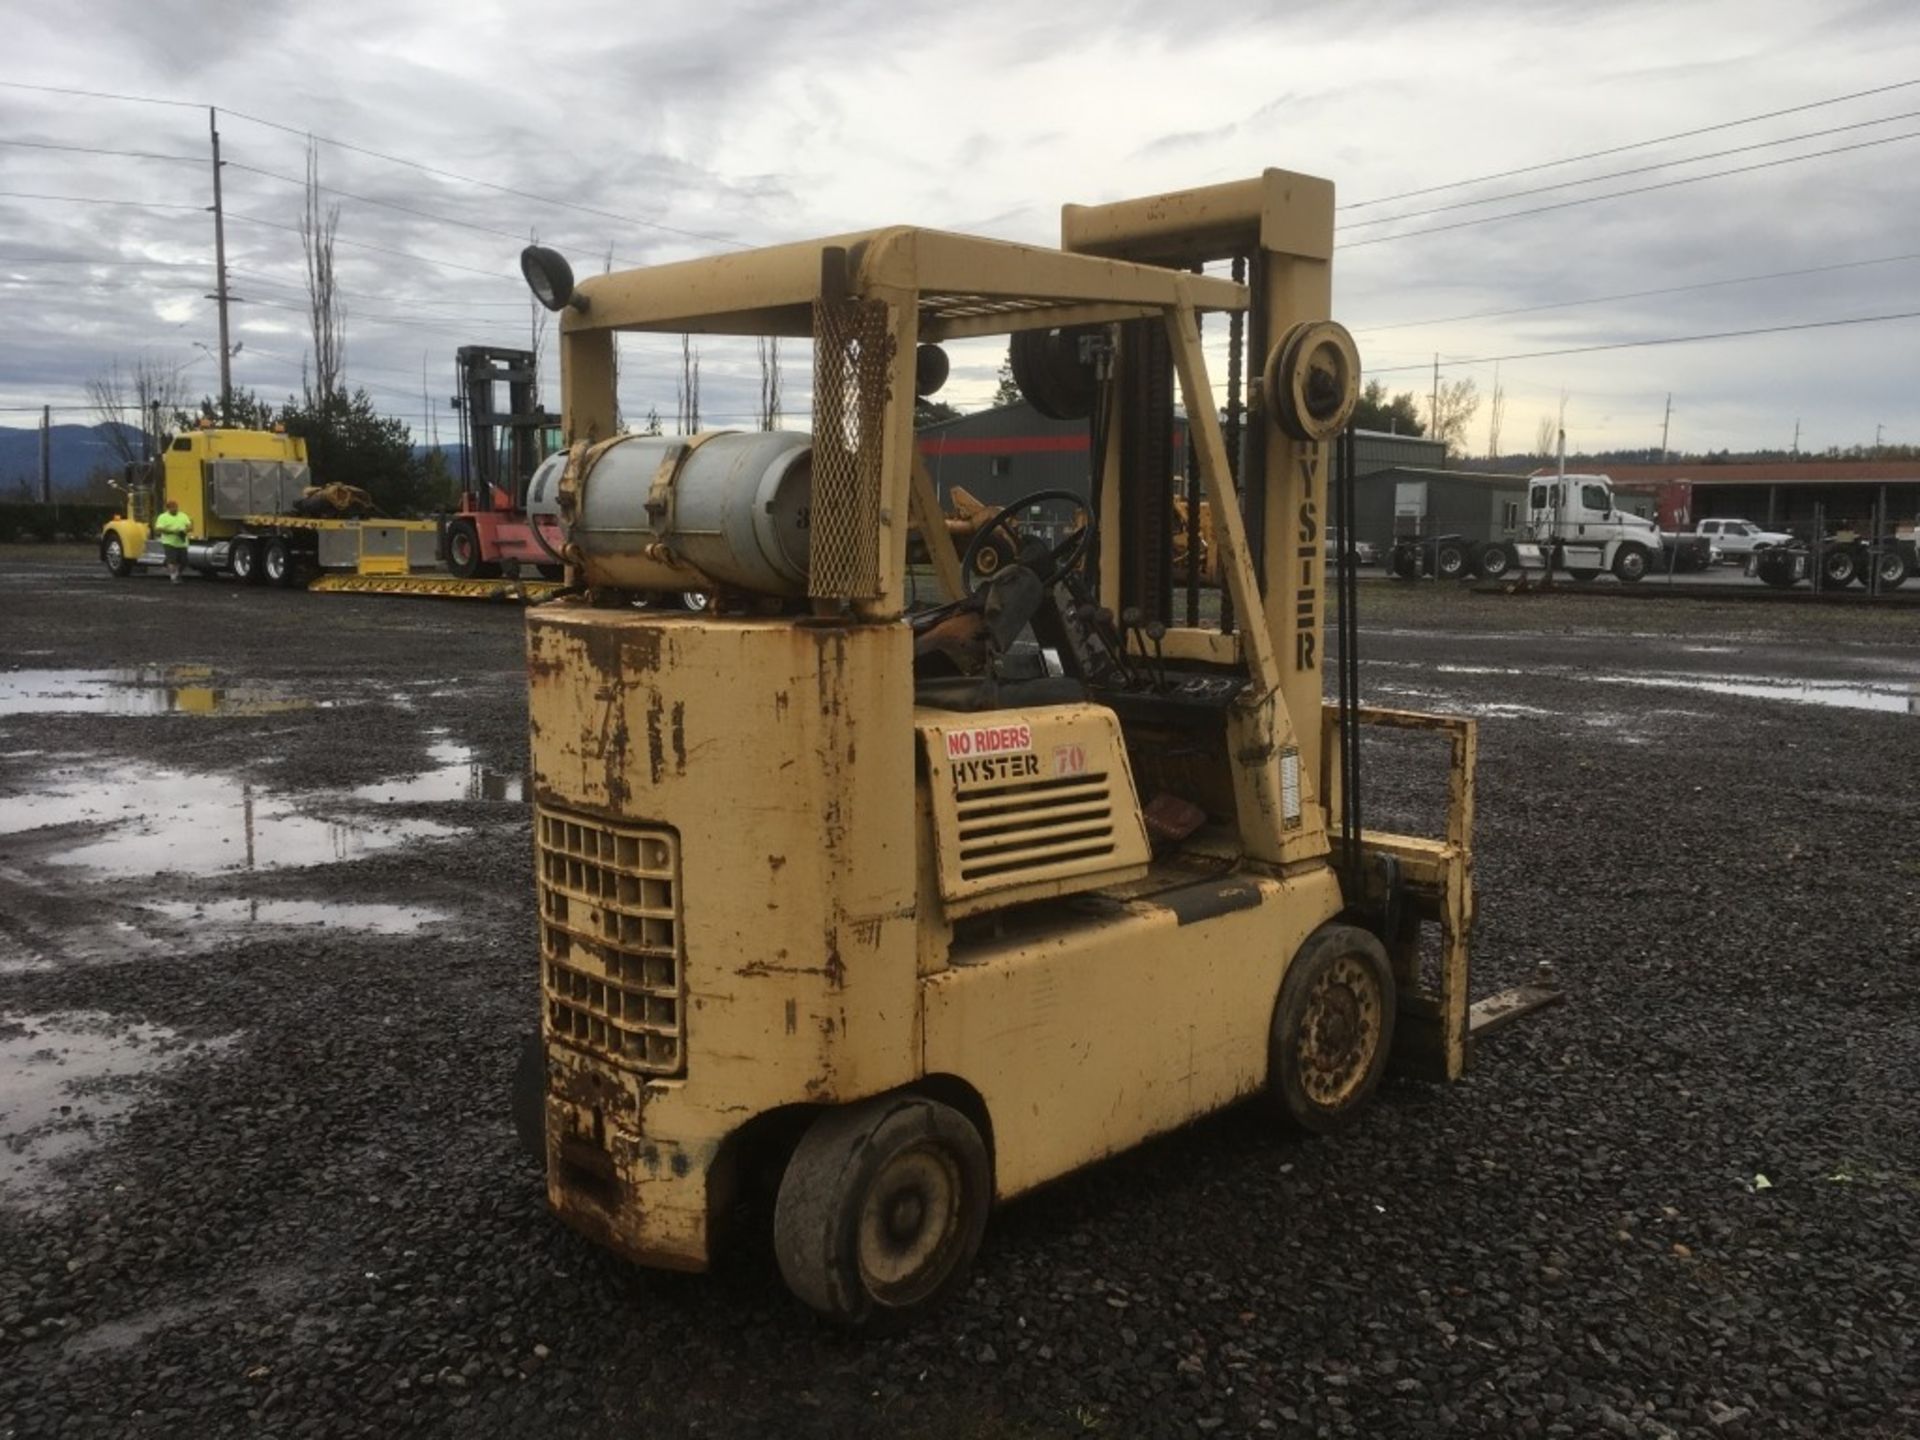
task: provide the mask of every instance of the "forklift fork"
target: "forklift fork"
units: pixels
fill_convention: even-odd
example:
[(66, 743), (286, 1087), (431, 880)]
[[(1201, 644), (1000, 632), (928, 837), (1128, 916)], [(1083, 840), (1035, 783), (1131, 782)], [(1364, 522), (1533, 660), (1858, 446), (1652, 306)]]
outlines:
[[(1532, 983), (1510, 988), (1472, 1003), (1468, 1000), (1470, 942), (1473, 923), (1472, 840), (1477, 734), (1474, 719), (1373, 707), (1353, 709), (1355, 724), (1446, 735), (1449, 741), (1448, 802), (1444, 836), (1436, 838), (1365, 829), (1360, 832), (1360, 865), (1349, 868), (1342, 838), (1328, 836), (1338, 872), (1357, 876), (1357, 893), (1348, 894), (1349, 904), (1375, 921), (1392, 963), (1398, 994), (1394, 1055), (1396, 1070), (1415, 1078), (1452, 1081), (1461, 1077), (1472, 1062), (1475, 1040), (1564, 997), (1546, 966)], [(1339, 807), (1339, 771), (1329, 760), (1339, 753), (1340, 708), (1324, 708), (1321, 789), (1331, 811)], [(1438, 957), (1425, 955), (1428, 925), (1438, 929)]]

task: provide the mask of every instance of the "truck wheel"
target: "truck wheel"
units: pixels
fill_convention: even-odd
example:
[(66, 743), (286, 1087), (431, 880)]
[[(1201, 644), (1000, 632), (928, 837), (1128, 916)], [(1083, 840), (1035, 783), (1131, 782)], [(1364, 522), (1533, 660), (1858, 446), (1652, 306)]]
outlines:
[(774, 1234), (777, 1261), (788, 1287), (800, 1300), (836, 1324), (875, 1332), (900, 1328), (938, 1306), (962, 1283), (984, 1232), (992, 1191), (990, 1163), (979, 1132), (959, 1111), (923, 1097), (899, 1094), (824, 1112), (806, 1131), (785, 1168), (775, 1205)]
[(127, 557), (123, 542), (118, 534), (110, 533), (103, 539), (101, 546), (101, 559), (111, 575), (117, 578), (125, 578), (131, 575), (135, 568), (135, 563)]
[(1789, 551), (1771, 550), (1755, 552), (1750, 571), (1769, 586), (1779, 589), (1790, 589), (1795, 583), (1793, 556)]
[(1391, 555), (1389, 563), (1390, 572), (1396, 579), (1411, 580), (1418, 578), (1419, 564), (1417, 557), (1407, 549), (1396, 549)]
[(448, 526), (446, 533), (447, 566), (450, 572), (458, 578), (486, 578), (499, 574), (499, 566), (485, 561), (476, 529), (469, 523), (457, 523)]
[(1853, 581), (1860, 567), (1856, 556), (1850, 549), (1835, 548), (1827, 551), (1822, 560), (1822, 573), (1826, 584), (1836, 587), (1843, 587)]
[(1898, 589), (1906, 581), (1910, 573), (1909, 567), (1904, 555), (1896, 550), (1888, 550), (1873, 558), (1873, 565), (1877, 575), (1878, 590), (1883, 594)]
[(273, 537), (266, 540), (260, 551), (260, 569), (265, 581), (279, 587), (286, 588), (293, 586), (295, 573), (295, 560), (290, 546), (284, 538)]
[(1569, 567), (1568, 573), (1573, 580), (1583, 583), (1595, 581), (1599, 572), (1594, 569)]
[(1623, 583), (1637, 583), (1646, 575), (1649, 562), (1648, 553), (1640, 547), (1630, 545), (1622, 548), (1616, 555), (1612, 572)]
[(1497, 542), (1487, 546), (1481, 553), (1478, 562), (1481, 575), (1485, 578), (1495, 580), (1503, 578), (1514, 565), (1516, 557), (1506, 544)]
[(230, 565), (235, 578), (247, 584), (260, 584), (265, 579), (258, 542), (250, 538), (240, 538), (233, 542), (230, 554)]
[(1348, 1127), (1365, 1107), (1385, 1069), (1392, 1042), (1396, 1002), (1394, 978), (1383, 945), (1374, 935), (1353, 925), (1329, 924), (1310, 934), (1287, 968), (1270, 1026), (1268, 1092), (1286, 1120), (1309, 1135), (1330, 1135)]
[(1456, 544), (1442, 544), (1436, 553), (1436, 570), (1441, 579), (1459, 579), (1466, 573), (1468, 558), (1464, 546)]

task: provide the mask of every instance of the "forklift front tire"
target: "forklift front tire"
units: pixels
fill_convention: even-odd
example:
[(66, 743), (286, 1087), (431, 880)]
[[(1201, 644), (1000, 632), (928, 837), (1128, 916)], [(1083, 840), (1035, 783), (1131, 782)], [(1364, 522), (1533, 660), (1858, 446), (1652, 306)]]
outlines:
[(1335, 924), (1322, 927), (1307, 938), (1286, 971), (1270, 1030), (1269, 1088), (1275, 1102), (1294, 1127), (1311, 1135), (1330, 1135), (1350, 1126), (1368, 1102), (1385, 1068), (1392, 1044), (1396, 999), (1392, 969), (1380, 940), (1360, 927)]
[(903, 1093), (828, 1111), (812, 1122), (787, 1164), (774, 1208), (775, 1253), (784, 1279), (795, 1296), (835, 1324), (876, 1333), (898, 1330), (939, 1306), (964, 1280), (982, 1238), (992, 1195), (991, 1169), (984, 1143), (974, 1125), (957, 1110), (923, 1097)]

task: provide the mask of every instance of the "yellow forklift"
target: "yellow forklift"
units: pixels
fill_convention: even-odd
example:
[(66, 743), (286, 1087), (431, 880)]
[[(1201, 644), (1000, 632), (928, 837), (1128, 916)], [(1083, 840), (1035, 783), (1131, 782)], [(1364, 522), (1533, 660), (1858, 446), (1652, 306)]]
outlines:
[[(528, 511), (560, 522), (572, 592), (527, 616), (543, 1017), (532, 1069), (552, 1209), (599, 1244), (648, 1267), (706, 1269), (744, 1182), (774, 1173), (774, 1251), (793, 1294), (848, 1327), (892, 1327), (943, 1301), (964, 1279), (993, 1205), (1247, 1096), (1267, 1095), (1278, 1122), (1323, 1135), (1352, 1123), (1388, 1067), (1450, 1081), (1468, 1066), (1473, 721), (1358, 708), (1349, 629), (1337, 704), (1323, 699), (1323, 540), (1333, 448), (1358, 391), (1358, 356), (1329, 313), (1334, 191), (1325, 180), (1274, 170), (1243, 182), (1064, 212), (1060, 249), (897, 227), (575, 280), (562, 256), (530, 246), (521, 263), (536, 296), (559, 314), (566, 447), (533, 477)], [(1019, 536), (1017, 553), (968, 594), (912, 433), (916, 396), (947, 369), (940, 341), (1008, 333), (1022, 387), (1090, 425), (1095, 484), (1092, 510), (1063, 537)], [(615, 338), (620, 331), (772, 336), (812, 342), (812, 430), (642, 437), (617, 428)], [(1359, 828), (1358, 734), (1364, 724), (1435, 733), (1446, 756), (1445, 833), (1414, 837)], [(1184, 401), (1226, 590), (1217, 622), (1174, 624), (1172, 420)], [(907, 607), (908, 531), (925, 537), (944, 603), (915, 613)], [(1228, 431), (1202, 349), (1203, 315), (1229, 331)], [(715, 598), (700, 615), (635, 608), (633, 597), (696, 588)], [(1492, 1024), (1546, 997), (1503, 996), (1478, 1016)], [(1007, 532), (1023, 501), (974, 534), (975, 547)]]

